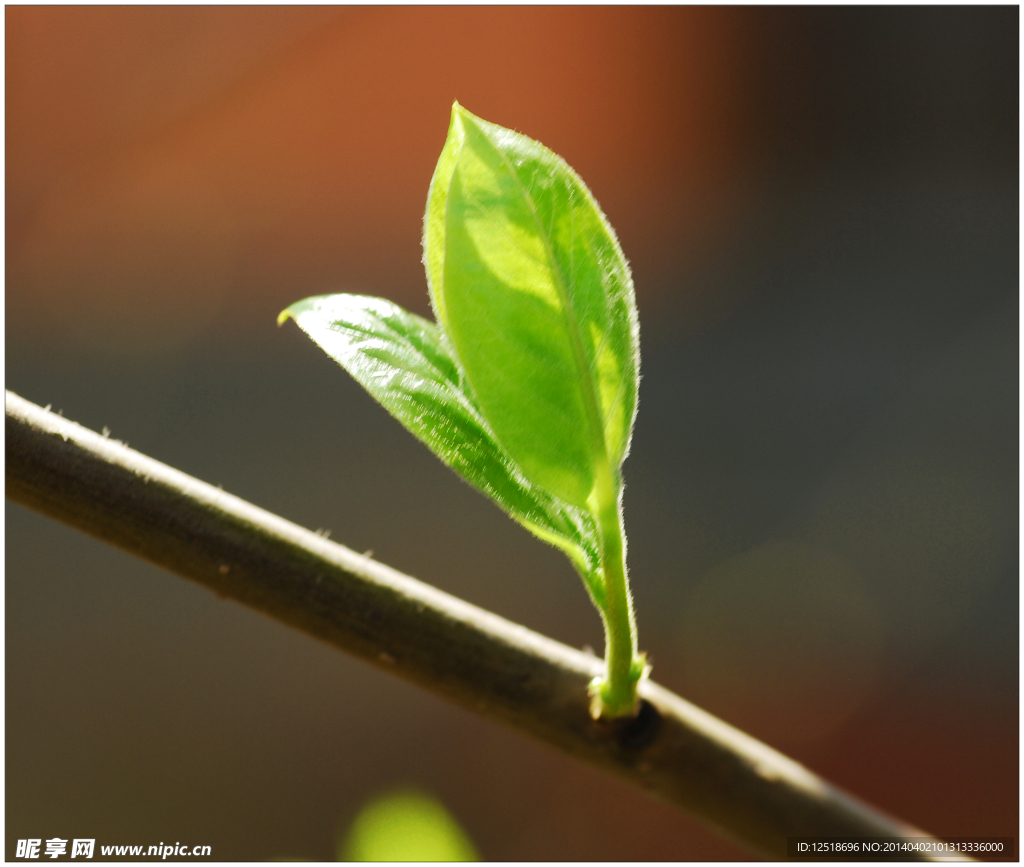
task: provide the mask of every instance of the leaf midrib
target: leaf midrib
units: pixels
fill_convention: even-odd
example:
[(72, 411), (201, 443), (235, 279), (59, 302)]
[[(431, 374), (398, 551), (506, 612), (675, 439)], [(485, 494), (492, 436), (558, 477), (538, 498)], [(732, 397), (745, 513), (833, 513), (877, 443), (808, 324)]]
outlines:
[(610, 464), (604, 428), (604, 422), (599, 406), (593, 374), (587, 361), (574, 309), (571, 304), (564, 276), (555, 256), (547, 234), (540, 219), (533, 197), (525, 187), (505, 154), (491, 143), (484, 134), (484, 139), (497, 154), (516, 184), (528, 206), (552, 272), (555, 278), (554, 283), (566, 316), (573, 356), (583, 384), (584, 405), (591, 431), (591, 447), (595, 459), (606, 465)]

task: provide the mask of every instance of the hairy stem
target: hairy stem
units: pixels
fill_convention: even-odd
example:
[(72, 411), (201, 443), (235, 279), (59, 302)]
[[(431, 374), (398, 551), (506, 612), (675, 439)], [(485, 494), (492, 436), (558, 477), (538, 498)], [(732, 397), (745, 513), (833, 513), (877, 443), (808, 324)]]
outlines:
[(595, 486), (595, 510), (601, 531), (602, 563), (605, 582), (606, 603), (603, 615), (606, 637), (606, 674), (591, 685), (592, 702), (591, 713), (596, 718), (611, 719), (635, 715), (638, 709), (637, 683), (644, 670), (643, 660), (637, 655), (637, 633), (631, 595), (628, 587), (625, 559), (626, 552), (621, 510), (621, 486), (614, 477), (606, 461)]

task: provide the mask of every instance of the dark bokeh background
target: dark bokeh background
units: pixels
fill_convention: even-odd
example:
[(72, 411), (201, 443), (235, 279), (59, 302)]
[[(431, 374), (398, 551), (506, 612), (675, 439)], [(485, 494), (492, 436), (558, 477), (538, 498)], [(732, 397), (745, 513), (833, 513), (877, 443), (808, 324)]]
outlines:
[[(418, 237), (428, 183), (446, 133), (451, 102), (545, 142), (578, 169), (603, 205), (634, 267), (642, 329), (643, 379), (625, 506), (641, 638), (659, 681), (867, 799), (939, 836), (1018, 833), (1018, 9), (993, 8), (730, 9), (726, 8), (6, 8), (6, 387), (173, 465), (485, 607), (574, 645), (602, 646), (599, 622), (567, 560), (528, 535), (451, 474), (294, 327), (275, 328), (275, 313), (301, 296), (339, 290), (380, 294), (427, 313)], [(393, 786), (414, 784), (442, 798), (488, 859), (683, 859), (744, 857), (739, 850), (646, 796), (195, 586), (13, 505), (6, 509), (6, 853), (23, 837), (97, 837), (101, 843), (209, 843), (216, 858), (331, 857), (337, 837), (366, 799)]]

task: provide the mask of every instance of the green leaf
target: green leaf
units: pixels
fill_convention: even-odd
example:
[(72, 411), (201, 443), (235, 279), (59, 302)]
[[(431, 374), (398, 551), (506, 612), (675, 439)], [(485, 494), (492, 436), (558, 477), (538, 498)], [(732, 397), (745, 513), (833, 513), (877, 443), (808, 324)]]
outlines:
[(577, 507), (587, 508), (602, 465), (618, 469), (628, 450), (636, 408), (638, 377), (638, 324), (632, 280), (617, 239), (589, 190), (562, 158), (527, 137), (479, 119), (455, 103), (448, 138), (431, 184), (424, 233), (425, 259), (434, 309), (494, 435), (527, 478)]
[(565, 552), (579, 571), (597, 606), (603, 609), (604, 595), (599, 542), (594, 518), (588, 511), (564, 502), (526, 478), (496, 440), (460, 368), (443, 343), (438, 326), (386, 300), (367, 296), (341, 294), (308, 298), (290, 306), (279, 316), (279, 323), (290, 317), (401, 423), (447, 464), (540, 538)]
[(569, 554), (602, 616), (606, 638), (606, 672), (592, 682), (592, 713), (601, 719), (633, 715), (638, 707), (637, 683), (649, 670), (637, 649), (635, 620), (626, 571), (620, 466), (628, 452), (636, 410), (639, 360), (637, 316), (631, 274), (615, 235), (589, 190), (564, 160), (531, 139), (475, 117), (455, 103), (447, 140), (432, 179), (424, 225), (424, 259), (437, 325), (381, 299), (342, 295), (305, 299), (282, 313), (279, 322), (291, 316), (393, 415), (449, 465), (535, 534)]
[(479, 857), (470, 839), (458, 823), (437, 799), (414, 790), (386, 795), (371, 802), (363, 808), (354, 821), (339, 851), (340, 860), (348, 861), (423, 862), (450, 861), (477, 861)]

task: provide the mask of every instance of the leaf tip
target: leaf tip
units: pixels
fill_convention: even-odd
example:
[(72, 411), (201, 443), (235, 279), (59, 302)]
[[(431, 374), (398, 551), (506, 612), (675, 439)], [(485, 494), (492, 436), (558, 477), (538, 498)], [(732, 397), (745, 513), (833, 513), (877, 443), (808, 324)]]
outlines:
[(313, 308), (315, 302), (326, 296), (313, 296), (293, 303), (279, 313), (276, 321), (279, 327), (290, 318), (298, 322), (299, 315)]
[(455, 130), (457, 123), (459, 127), (468, 122), (475, 122), (479, 120), (473, 113), (469, 111), (460, 103), (457, 100), (453, 102), (452, 110), (451, 125), (450, 129)]

